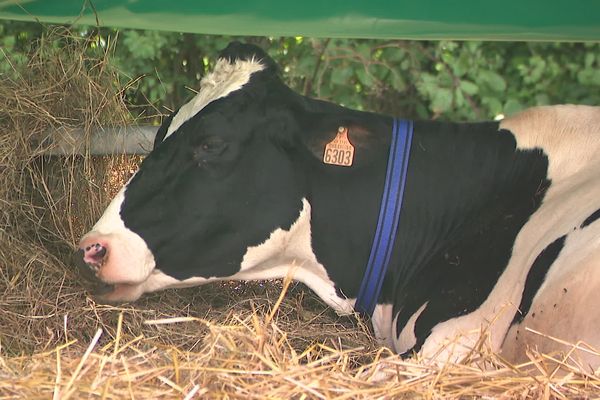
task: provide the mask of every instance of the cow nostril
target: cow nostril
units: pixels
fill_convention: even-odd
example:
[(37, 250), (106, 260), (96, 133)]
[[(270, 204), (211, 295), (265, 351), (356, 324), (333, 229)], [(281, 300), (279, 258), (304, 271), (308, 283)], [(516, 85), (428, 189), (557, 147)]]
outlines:
[(85, 247), (84, 258), (88, 262), (97, 262), (105, 257), (107, 253), (107, 248), (100, 243), (96, 243)]

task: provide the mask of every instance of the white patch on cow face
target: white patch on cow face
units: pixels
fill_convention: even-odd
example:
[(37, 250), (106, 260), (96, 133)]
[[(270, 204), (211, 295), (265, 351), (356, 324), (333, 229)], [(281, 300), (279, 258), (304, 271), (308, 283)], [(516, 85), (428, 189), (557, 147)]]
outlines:
[(146, 280), (154, 269), (156, 264), (154, 257), (144, 240), (137, 234), (126, 227), (120, 215), (121, 207), (125, 197), (125, 191), (133, 176), (128, 183), (122, 188), (111, 202), (100, 219), (94, 226), (80, 241), (80, 247), (84, 248), (90, 244), (99, 243), (107, 249), (106, 260), (97, 272), (98, 278), (107, 283), (126, 283), (131, 284), (140, 283)]
[(303, 207), (298, 218), (292, 225), (289, 230), (277, 229), (271, 233), (269, 238), (262, 244), (248, 248), (241, 264), (241, 270), (230, 278), (232, 279), (249, 280), (255, 280), (283, 278), (290, 274), (295, 279), (305, 284), (313, 290), (319, 297), (340, 314), (349, 314), (353, 312), (354, 300), (343, 298), (337, 295), (334, 284), (323, 265), (319, 263), (312, 249), (311, 232), (311, 207), (307, 199), (302, 199)]
[(252, 74), (262, 70), (266, 67), (258, 60), (237, 60), (231, 64), (227, 59), (220, 58), (217, 62), (213, 71), (205, 76), (201, 81), (199, 93), (189, 102), (182, 107), (173, 118), (165, 136), (164, 140), (177, 130), (181, 125), (194, 116), (208, 104), (217, 99), (222, 98), (235, 91), (240, 89), (249, 81)]

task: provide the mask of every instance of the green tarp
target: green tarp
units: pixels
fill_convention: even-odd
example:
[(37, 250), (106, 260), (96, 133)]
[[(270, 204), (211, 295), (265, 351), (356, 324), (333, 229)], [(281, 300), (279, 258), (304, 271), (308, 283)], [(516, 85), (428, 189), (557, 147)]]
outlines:
[(75, 23), (107, 26), (215, 34), (241, 35), (425, 39), (535, 40), (562, 41), (600, 41), (600, 0), (506, 0), (493, 2), (485, 0), (318, 0), (210, 0), (0, 0), (0, 18), (55, 23)]

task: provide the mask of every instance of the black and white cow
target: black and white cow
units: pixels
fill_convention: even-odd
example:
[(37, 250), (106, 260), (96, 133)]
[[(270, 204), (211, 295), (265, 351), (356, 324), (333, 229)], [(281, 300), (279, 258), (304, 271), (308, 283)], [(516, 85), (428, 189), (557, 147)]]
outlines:
[[(301, 96), (282, 84), (273, 60), (255, 46), (232, 43), (221, 55), (212, 73), (203, 78), (198, 95), (163, 122), (155, 140), (154, 148), (89, 233), (80, 242), (80, 262), (93, 273), (95, 280), (108, 286), (100, 299), (111, 302), (134, 301), (144, 293), (167, 288), (192, 286), (225, 279), (246, 280), (280, 278), (289, 273), (307, 285), (340, 314), (352, 312), (373, 241), (390, 145), (391, 117), (346, 109), (334, 104)], [(556, 106), (530, 109), (500, 122), (467, 123), (415, 122), (403, 207), (391, 260), (372, 319), (376, 337), (399, 353), (419, 352), (427, 358), (464, 355), (485, 329), (492, 347), (512, 359), (521, 359), (527, 344), (546, 352), (564, 347), (526, 328), (572, 342), (582, 341), (600, 347), (600, 154), (600, 108), (585, 106)], [(323, 164), (324, 147), (337, 135), (339, 127), (345, 127), (356, 152), (351, 167)], [(594, 366), (600, 363), (591, 352), (579, 351), (578, 356)]]

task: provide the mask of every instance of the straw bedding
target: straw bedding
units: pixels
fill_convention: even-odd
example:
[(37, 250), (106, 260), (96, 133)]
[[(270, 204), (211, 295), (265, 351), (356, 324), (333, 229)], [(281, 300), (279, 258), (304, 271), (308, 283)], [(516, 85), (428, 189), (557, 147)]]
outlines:
[(51, 157), (42, 155), (59, 128), (82, 127), (87, 132), (94, 126), (124, 125), (133, 122), (123, 102), (117, 74), (107, 62), (110, 50), (90, 50), (90, 42), (61, 31), (49, 33), (32, 54), (28, 67), (0, 77), (0, 398), (49, 399), (100, 398), (104, 399), (287, 398), (588, 398), (600, 396), (600, 378), (572, 364), (567, 355), (542, 355), (531, 352), (529, 364), (514, 367), (486, 349), (485, 336), (466, 363), (434, 367), (416, 358), (401, 360), (375, 344), (367, 328), (355, 317), (338, 317), (301, 285), (289, 282), (227, 283), (148, 295), (136, 303), (115, 307), (98, 304), (80, 286), (69, 257), (80, 235), (93, 224), (116, 189), (140, 160), (123, 156), (96, 158), (88, 156)]

